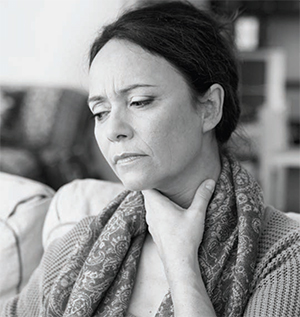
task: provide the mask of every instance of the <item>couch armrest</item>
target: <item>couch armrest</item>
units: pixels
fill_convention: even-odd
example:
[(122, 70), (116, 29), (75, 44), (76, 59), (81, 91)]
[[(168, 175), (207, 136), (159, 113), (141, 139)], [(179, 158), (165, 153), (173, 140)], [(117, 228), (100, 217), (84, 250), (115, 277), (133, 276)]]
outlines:
[(25, 286), (34, 270), (38, 265), (41, 259), (43, 253), (42, 238), (42, 230), (46, 214), (52, 198), (54, 194), (53, 190), (43, 184), (18, 176), (0, 172), (0, 187), (1, 197), (0, 220), (0, 230), (1, 234), (0, 247), (0, 301), (15, 295)]

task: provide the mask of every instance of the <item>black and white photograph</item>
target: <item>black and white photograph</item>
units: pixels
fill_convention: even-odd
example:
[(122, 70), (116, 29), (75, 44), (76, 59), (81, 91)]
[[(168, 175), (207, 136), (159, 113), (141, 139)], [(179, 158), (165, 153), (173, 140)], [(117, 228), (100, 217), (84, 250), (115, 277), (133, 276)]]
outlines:
[(293, 0), (0, 0), (0, 317), (300, 317), (300, 1)]

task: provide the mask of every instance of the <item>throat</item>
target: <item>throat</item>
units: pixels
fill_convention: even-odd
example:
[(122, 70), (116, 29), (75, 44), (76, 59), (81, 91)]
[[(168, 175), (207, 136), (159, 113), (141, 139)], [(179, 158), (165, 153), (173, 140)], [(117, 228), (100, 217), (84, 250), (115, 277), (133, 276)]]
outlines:
[(212, 164), (208, 163), (205, 167), (205, 164), (204, 164), (196, 169), (189, 171), (189, 173), (183, 173), (179, 174), (176, 178), (171, 180), (164, 186), (157, 188), (161, 193), (167, 197), (172, 201), (181, 207), (185, 209), (189, 208), (194, 198), (196, 192), (202, 182), (208, 179), (214, 179), (217, 183), (221, 170), (221, 163), (219, 159)]
[(176, 204), (185, 209), (189, 208), (194, 198), (195, 194), (201, 183), (208, 179), (213, 179), (216, 183), (221, 173), (221, 159), (217, 142), (209, 138), (205, 140), (202, 150), (196, 157), (185, 166), (185, 168), (169, 179), (168, 179), (156, 189)]
[[(163, 194), (176, 204), (185, 209), (189, 208), (193, 200), (196, 191), (198, 187), (198, 185), (183, 188), (179, 188), (172, 190), (168, 190), (160, 193), (162, 193)], [(200, 182), (199, 185), (201, 184)]]

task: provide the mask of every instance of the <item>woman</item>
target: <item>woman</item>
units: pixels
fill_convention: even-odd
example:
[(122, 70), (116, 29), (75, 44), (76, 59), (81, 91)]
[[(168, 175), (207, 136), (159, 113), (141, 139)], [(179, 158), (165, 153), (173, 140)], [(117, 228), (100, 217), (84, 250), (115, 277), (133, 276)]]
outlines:
[(90, 55), (90, 89), (89, 106), (95, 118), (95, 137), (104, 156), (127, 189), (116, 198), (96, 217), (87, 217), (64, 237), (52, 243), (26, 289), (6, 306), (6, 316), (256, 316), (295, 316), (299, 314), (300, 256), (299, 225), (272, 208), (265, 208), (259, 186), (231, 155), (225, 153), (224, 146), (237, 124), (240, 111), (237, 94), (238, 79), (237, 68), (231, 46), (223, 35), (224, 27), (207, 14), (183, 2), (169, 2), (144, 7), (124, 14), (114, 23), (106, 27), (93, 44)]

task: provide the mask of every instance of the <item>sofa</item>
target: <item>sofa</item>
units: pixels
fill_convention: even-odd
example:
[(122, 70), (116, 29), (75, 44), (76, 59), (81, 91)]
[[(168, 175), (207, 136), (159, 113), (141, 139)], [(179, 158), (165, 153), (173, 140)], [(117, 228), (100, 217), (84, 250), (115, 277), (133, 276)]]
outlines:
[[(1, 237), (0, 242), (0, 307), (9, 298), (17, 294), (23, 289), (42, 257), (43, 253), (54, 240), (64, 235), (70, 230), (82, 219), (87, 216), (96, 215), (118, 194), (124, 189), (122, 184), (92, 179), (74, 180), (62, 187), (56, 192), (44, 184), (19, 176), (0, 172), (0, 189), (1, 193), (0, 226)], [(300, 214), (288, 213), (289, 216), (300, 222)], [(88, 199), (79, 199), (84, 196)]]
[(28, 179), (6, 173), (0, 172), (0, 193), (1, 191), (0, 228), (1, 235), (0, 244), (0, 300), (5, 300), (21, 291), (28, 281), (33, 271), (39, 263), (43, 253), (43, 247), (41, 238), (44, 222), (54, 191), (49, 187)]
[[(53, 240), (62, 236), (84, 217), (98, 214), (123, 188), (122, 184), (93, 179), (75, 180), (62, 187), (56, 192), (48, 186), (42, 183), (16, 175), (0, 172), (0, 231), (1, 235), (0, 244), (0, 306), (4, 301), (20, 292), (27, 283), (31, 275), (40, 262), (44, 251)], [(77, 199), (68, 201), (60, 199), (62, 195), (71, 197), (80, 197), (85, 196), (90, 198), (84, 202)]]
[(0, 159), (0, 171), (17, 175), (39, 181), (55, 189), (74, 179), (92, 176), (89, 170), (90, 154), (91, 147), (89, 140), (93, 140), (93, 121), (88, 119), (92, 116), (87, 105), (87, 92), (75, 88), (46, 86), (34, 86), (0, 85), (0, 123), (1, 129), (0, 140), (1, 144)]

